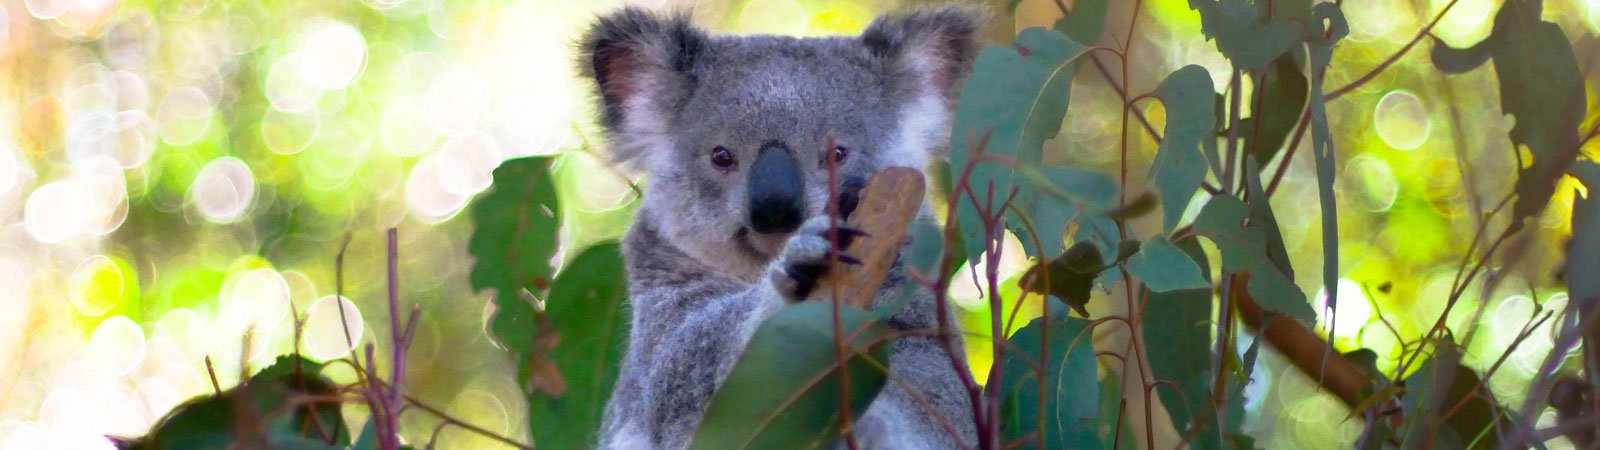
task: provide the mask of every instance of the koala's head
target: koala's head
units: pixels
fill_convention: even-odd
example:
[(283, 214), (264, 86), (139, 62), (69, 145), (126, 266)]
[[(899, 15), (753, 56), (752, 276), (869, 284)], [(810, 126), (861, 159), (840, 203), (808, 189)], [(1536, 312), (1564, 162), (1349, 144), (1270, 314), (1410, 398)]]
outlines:
[(819, 38), (713, 35), (700, 30), (682, 16), (660, 17), (631, 7), (601, 18), (583, 40), (583, 72), (596, 82), (612, 160), (649, 173), (644, 209), (667, 239), (699, 259), (735, 275), (754, 275), (779, 251), (789, 235), (807, 218), (823, 214), (828, 203), (828, 159), (834, 160), (837, 181), (865, 177), (891, 166), (923, 167), (948, 149), (949, 120), (960, 85), (970, 70), (977, 45), (978, 13), (966, 9), (944, 8), (880, 17), (859, 36)]

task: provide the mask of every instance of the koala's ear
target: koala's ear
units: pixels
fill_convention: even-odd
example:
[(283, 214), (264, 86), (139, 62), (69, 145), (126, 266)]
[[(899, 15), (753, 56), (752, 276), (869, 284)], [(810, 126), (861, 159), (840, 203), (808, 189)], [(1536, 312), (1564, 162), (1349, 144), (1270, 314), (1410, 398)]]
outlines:
[(707, 36), (691, 24), (686, 16), (658, 17), (638, 8), (628, 7), (601, 17), (582, 39), (580, 63), (583, 75), (595, 81), (602, 104), (602, 124), (613, 133), (659, 127), (672, 106), (687, 95), (693, 80), (692, 66), (706, 46)]
[(958, 95), (961, 85), (972, 69), (972, 65), (978, 51), (978, 34), (982, 21), (982, 11), (967, 7), (946, 6), (895, 15), (880, 16), (862, 33), (861, 40), (875, 56), (886, 61), (890, 70), (896, 72), (889, 79), (910, 81), (911, 85), (899, 87), (909, 90), (909, 94), (916, 96), (936, 95), (946, 104)]

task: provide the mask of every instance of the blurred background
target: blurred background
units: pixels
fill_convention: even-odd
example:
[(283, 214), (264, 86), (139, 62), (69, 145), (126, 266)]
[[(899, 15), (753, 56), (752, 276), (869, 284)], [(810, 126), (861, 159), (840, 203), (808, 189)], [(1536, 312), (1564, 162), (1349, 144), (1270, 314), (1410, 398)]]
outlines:
[[(510, 363), (483, 332), (489, 300), (468, 288), (470, 220), (460, 213), (488, 184), (498, 162), (525, 155), (560, 154), (555, 171), (567, 220), (562, 231), (563, 256), (626, 230), (637, 200), (624, 174), (603, 163), (588, 86), (575, 78), (574, 42), (587, 23), (624, 2), (581, 0), (0, 0), (0, 448), (108, 448), (102, 434), (137, 436), (180, 401), (212, 390), (204, 359), (209, 355), (224, 389), (293, 348), (293, 313), (306, 322), (300, 350), (317, 361), (346, 356), (341, 309), (352, 331), (386, 355), (389, 332), (384, 293), (383, 229), (399, 227), (401, 302), (423, 308), (406, 383), (411, 394), (487, 429), (527, 440), (523, 398)], [(1426, 40), (1378, 78), (1328, 105), (1340, 167), (1341, 282), (1323, 287), (1315, 176), (1308, 151), (1297, 152), (1274, 202), (1302, 288), (1311, 296), (1338, 288), (1341, 307), (1333, 339), (1340, 350), (1372, 349), (1380, 369), (1391, 370), (1403, 345), (1433, 324), (1483, 211), (1511, 189), (1516, 164), (1490, 69), (1445, 78), (1428, 64)], [(1480, 310), (1484, 328), (1468, 343), (1467, 366), (1489, 367), (1536, 309), (1560, 308), (1566, 297), (1553, 277), (1576, 183), (1565, 180), (1524, 249), (1524, 263), (1500, 272), (1494, 292), (1471, 289), (1448, 323), (1463, 329)], [(1268, 349), (1248, 387), (1246, 429), (1266, 448), (1316, 448), (1354, 440), (1361, 426), (1330, 396)], [(692, 8), (698, 22), (714, 31), (812, 36), (858, 33), (878, 13), (918, 3), (880, 0), (643, 0), (628, 2), (653, 9)], [(1208, 67), (1220, 93), (1231, 71), (1183, 0), (1146, 0), (1133, 46), (1131, 92), (1147, 92), (1172, 70), (1191, 63)], [(1327, 81), (1330, 90), (1361, 75), (1407, 43), (1445, 0), (1350, 0), (1342, 2), (1353, 32), (1337, 49)], [(1090, 65), (1079, 76), (1063, 135), (1045, 147), (1052, 163), (1112, 171), (1118, 163), (1119, 97)], [(1517, 405), (1537, 364), (1550, 348), (1550, 332), (1536, 332), (1489, 382), (1499, 397)], [(1433, 32), (1456, 47), (1486, 38), (1499, 1), (1461, 0)], [(1014, 17), (996, 0), (985, 40), (1003, 45), (1020, 28), (1050, 25), (1060, 14), (1054, 0), (1023, 0)], [(1558, 23), (1574, 42), (1600, 29), (1600, 0), (1546, 1), (1545, 19)], [(1125, 42), (1131, 2), (1115, 2), (1101, 43)], [(959, 282), (954, 295), (966, 318), (988, 317), (978, 287)], [(407, 413), (400, 432), (411, 442), (425, 442), (437, 419)], [(1157, 147), (1135, 124), (1129, 164), (1144, 168)], [(441, 435), (442, 448), (492, 448), (497, 444), (451, 429)], [(1019, 257), (1001, 263), (1005, 297), (1018, 295), (1014, 279), (1028, 264)], [(1158, 130), (1164, 117), (1158, 102), (1142, 102)], [(346, 366), (333, 366), (336, 381), (354, 381)], [(335, 258), (345, 248), (341, 298)], [(974, 352), (973, 365), (987, 367), (986, 353)], [(350, 406), (357, 425), (366, 413)]]

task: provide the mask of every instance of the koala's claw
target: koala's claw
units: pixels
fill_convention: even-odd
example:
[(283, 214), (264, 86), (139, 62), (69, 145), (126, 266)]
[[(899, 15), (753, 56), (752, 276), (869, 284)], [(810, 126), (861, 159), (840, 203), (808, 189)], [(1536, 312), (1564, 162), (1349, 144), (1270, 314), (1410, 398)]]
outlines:
[(862, 264), (862, 261), (852, 256), (846, 254), (835, 252), (830, 252), (829, 259), (835, 259), (843, 263), (854, 265), (858, 265)]
[(859, 229), (842, 226), (835, 228), (835, 230), (841, 242), (841, 246), (848, 246), (855, 238), (862, 237), (866, 237), (871, 236), (866, 232)]
[[(824, 216), (808, 220), (786, 244), (782, 252), (768, 270), (772, 284), (785, 299), (792, 302), (806, 299), (829, 269), (833, 261), (855, 265), (862, 264), (861, 260), (842, 251), (854, 238), (866, 235), (859, 230), (843, 227), (841, 221)], [(838, 245), (829, 238), (837, 236)]]
[(837, 195), (837, 210), (840, 217), (847, 218), (852, 214), (859, 204), (860, 195), (866, 184), (866, 179), (858, 176), (846, 179), (842, 184), (840, 192)]

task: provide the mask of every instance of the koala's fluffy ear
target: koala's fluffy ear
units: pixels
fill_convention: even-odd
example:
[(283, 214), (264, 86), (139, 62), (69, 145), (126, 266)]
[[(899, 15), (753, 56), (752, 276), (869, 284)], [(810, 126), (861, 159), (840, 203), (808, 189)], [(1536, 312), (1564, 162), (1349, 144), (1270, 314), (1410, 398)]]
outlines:
[(935, 95), (943, 103), (949, 103), (957, 97), (962, 84), (972, 69), (972, 65), (978, 51), (978, 34), (982, 21), (982, 14), (979, 10), (965, 7), (946, 6), (938, 8), (880, 17), (863, 32), (861, 39), (874, 55), (885, 60), (892, 73), (891, 80), (906, 80), (910, 84), (896, 87), (900, 93), (918, 97)]
[[(689, 94), (694, 75), (692, 71), (694, 63), (706, 46), (707, 36), (691, 24), (687, 16), (658, 17), (638, 8), (628, 7), (602, 17), (582, 38), (580, 64), (583, 75), (595, 81), (601, 101), (601, 123), (612, 134), (649, 133), (660, 132), (675, 105)], [(613, 156), (621, 162), (637, 156), (624, 148)]]

